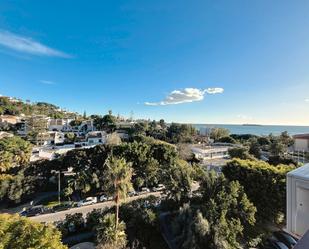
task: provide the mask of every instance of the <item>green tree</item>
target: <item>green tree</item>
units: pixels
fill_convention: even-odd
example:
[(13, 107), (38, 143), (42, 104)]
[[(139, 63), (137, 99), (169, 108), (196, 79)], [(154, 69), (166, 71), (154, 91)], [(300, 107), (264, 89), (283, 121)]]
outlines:
[(133, 129), (133, 134), (136, 135), (146, 135), (147, 130), (148, 132), (149, 127), (147, 122), (137, 122), (139, 123), (135, 123)]
[(77, 118), (75, 119), (70, 122), (70, 126), (75, 127), (76, 126), (80, 126), (82, 124), (82, 120)]
[(77, 232), (75, 231), (81, 232), (85, 229), (84, 222), (83, 214), (81, 213), (75, 213), (73, 214), (66, 214), (66, 215), (65, 219), (58, 222), (57, 223), (57, 229), (61, 232), (63, 237), (66, 237), (71, 233)]
[(166, 129), (167, 126), (164, 120), (165, 119), (160, 119), (159, 121), (159, 125), (160, 125), (162, 129)]
[(119, 216), (119, 206), (122, 200), (126, 198), (128, 192), (132, 189), (132, 185), (131, 180), (133, 171), (131, 167), (131, 164), (126, 162), (125, 158), (117, 158), (113, 156), (109, 156), (106, 162), (107, 169), (106, 174), (106, 179), (108, 179), (107, 186), (107, 191), (114, 196), (115, 206), (115, 229), (118, 230)]
[(259, 218), (276, 221), (275, 220), (280, 213), (285, 213), (286, 205), (286, 174), (295, 168), (295, 166), (282, 165), (274, 166), (262, 161), (254, 160), (256, 161), (235, 159), (227, 163), (223, 170), (224, 175), (231, 181), (238, 180), (243, 187), (249, 198), (257, 208)]
[(75, 175), (74, 178), (68, 180), (68, 189), (66, 190), (66, 194), (69, 194), (70, 189), (71, 189), (80, 193), (80, 195), (87, 193), (91, 190), (91, 183), (92, 183), (94, 179), (92, 177), (91, 173), (87, 170), (80, 170), (82, 171), (78, 171)]
[(125, 229), (125, 223), (121, 222), (118, 224), (115, 223), (115, 214), (108, 214), (101, 218), (101, 219), (99, 224), (97, 228), (97, 240), (98, 244), (97, 249), (121, 249), (125, 248), (127, 242), (126, 238)]
[(28, 118), (26, 123), (27, 127), (28, 134), (27, 135), (28, 140), (32, 142), (33, 144), (42, 145), (43, 143), (43, 139), (44, 135), (43, 135), (48, 129), (48, 120), (46, 116), (42, 115), (38, 116), (39, 115), (34, 115), (29, 118)]
[(168, 136), (170, 142), (175, 143), (189, 143), (193, 141), (193, 138), (197, 133), (196, 129), (191, 125), (186, 124), (182, 124), (172, 123), (168, 128), (167, 132), (167, 136)]
[(174, 235), (176, 235), (176, 242), (180, 248), (186, 249), (193, 248), (197, 249), (202, 248), (225, 249), (240, 248), (240, 242), (245, 227), (255, 225), (255, 215), (256, 209), (247, 197), (242, 186), (236, 181), (229, 182), (223, 175), (217, 176), (214, 172), (206, 173), (201, 183), (200, 190), (201, 196), (195, 205), (190, 207), (187, 203), (180, 210), (178, 217), (174, 220), (173, 225)]
[(277, 157), (284, 156), (286, 153), (288, 148), (287, 147), (287, 146), (278, 139), (276, 139), (271, 143), (270, 148), (270, 152), (272, 156), (279, 156)]
[(250, 155), (247, 147), (242, 146), (240, 147), (236, 147), (230, 148), (228, 151), (228, 155), (229, 153), (230, 158), (234, 158), (247, 159), (254, 159), (253, 156)]
[(237, 142), (235, 139), (229, 136), (224, 136), (226, 137), (222, 137), (217, 140), (218, 142), (225, 143), (236, 144)]
[(74, 143), (76, 139), (76, 135), (72, 132), (68, 132), (70, 133), (66, 133), (65, 136), (66, 142), (70, 143)]
[(0, 172), (4, 172), (5, 171), (11, 167), (18, 166), (25, 166), (29, 162), (32, 152), (32, 145), (28, 142), (21, 138), (17, 136), (12, 136), (14, 137), (9, 137), (1, 139), (0, 140)]
[(281, 133), (279, 137), (280, 142), (284, 144), (287, 147), (289, 147), (293, 145), (294, 144), (294, 140), (293, 137), (290, 136), (287, 131), (285, 131)]
[(249, 153), (255, 157), (255, 158), (260, 159), (261, 157), (261, 149), (260, 144), (259, 144), (257, 139), (255, 138), (253, 138), (249, 140)]
[(166, 188), (169, 197), (178, 203), (181, 203), (187, 201), (190, 193), (191, 193), (191, 188), (193, 176), (193, 170), (191, 166), (186, 162), (183, 160), (176, 160), (175, 163), (171, 164), (169, 168), (164, 170), (162, 173), (162, 181)]
[(228, 129), (222, 128), (212, 128), (210, 132), (210, 138), (214, 140), (214, 141), (218, 141), (219, 139), (224, 137), (228, 137), (230, 133)]
[(50, 225), (46, 225), (29, 220), (31, 219), (21, 217), (17, 215), (0, 214), (0, 231), (1, 237), (0, 244), (0, 248), (4, 249), (19, 248), (27, 249), (36, 248), (64, 249), (68, 248), (61, 243), (61, 235), (59, 231), (54, 227)]
[(117, 120), (115, 116), (113, 116), (111, 111), (108, 111), (110, 112), (106, 115), (104, 115), (101, 121), (101, 122), (100, 126), (105, 130), (109, 132), (113, 132), (115, 130), (116, 126), (116, 120)]

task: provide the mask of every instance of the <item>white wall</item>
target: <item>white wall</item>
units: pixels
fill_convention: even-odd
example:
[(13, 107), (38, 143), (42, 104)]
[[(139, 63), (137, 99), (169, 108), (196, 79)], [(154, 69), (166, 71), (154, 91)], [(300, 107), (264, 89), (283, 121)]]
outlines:
[(288, 173), (287, 178), (287, 230), (292, 233), (302, 236), (309, 228), (309, 163)]

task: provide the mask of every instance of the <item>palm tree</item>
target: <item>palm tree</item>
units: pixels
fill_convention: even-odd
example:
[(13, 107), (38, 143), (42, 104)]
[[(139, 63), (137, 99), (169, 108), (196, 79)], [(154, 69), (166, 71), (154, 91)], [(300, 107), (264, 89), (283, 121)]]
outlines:
[(75, 191), (79, 191), (81, 193), (86, 193), (90, 191), (91, 189), (91, 181), (92, 177), (91, 176), (87, 171), (88, 170), (82, 170), (76, 174), (74, 178), (70, 179), (68, 182), (68, 187), (69, 187)]
[(122, 200), (126, 198), (127, 194), (132, 188), (131, 177), (132, 179), (132, 169), (131, 164), (126, 162), (125, 158), (117, 158), (111, 155), (106, 161), (107, 170), (105, 179), (108, 179), (108, 190), (114, 197), (116, 211), (115, 209), (115, 229), (117, 232), (119, 220), (119, 206)]

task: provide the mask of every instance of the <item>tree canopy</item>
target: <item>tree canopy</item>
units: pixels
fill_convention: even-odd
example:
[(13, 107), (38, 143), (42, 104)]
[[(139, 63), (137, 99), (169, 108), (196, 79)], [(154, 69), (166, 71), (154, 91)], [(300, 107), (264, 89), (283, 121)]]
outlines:
[(229, 181), (222, 175), (218, 176), (213, 172), (205, 174), (200, 187), (200, 197), (191, 205), (185, 204), (180, 210), (173, 222), (173, 229), (176, 242), (179, 248), (185, 249), (194, 248), (198, 249), (206, 248), (221, 249), (240, 248), (240, 239), (245, 226), (252, 226), (255, 222), (255, 215), (256, 209), (247, 197), (242, 186), (236, 181)]
[(32, 145), (28, 142), (21, 138), (17, 136), (12, 136), (14, 137), (8, 137), (0, 139), (0, 172), (4, 172), (6, 171), (11, 167), (28, 164), (27, 163), (29, 162), (32, 151)]
[(29, 220), (31, 219), (21, 217), (17, 215), (4, 214), (0, 214), (0, 233), (1, 237), (0, 244), (0, 248), (5, 249), (21, 248), (24, 249), (42, 248), (59, 249), (66, 249), (67, 247), (62, 244), (61, 239), (61, 234), (56, 228), (51, 225), (45, 225)]
[(235, 159), (227, 163), (223, 170), (224, 175), (230, 180), (237, 180), (244, 188), (249, 198), (257, 208), (258, 214), (260, 218), (271, 220), (275, 220), (279, 213), (285, 213), (286, 205), (286, 174), (295, 168), (295, 166), (282, 165), (274, 166), (262, 161), (257, 161)]

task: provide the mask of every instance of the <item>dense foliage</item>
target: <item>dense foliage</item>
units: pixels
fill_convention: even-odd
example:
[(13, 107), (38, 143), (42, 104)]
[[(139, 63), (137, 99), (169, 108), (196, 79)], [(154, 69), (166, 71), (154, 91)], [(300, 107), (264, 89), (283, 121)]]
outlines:
[(61, 243), (61, 234), (57, 229), (50, 225), (45, 225), (32, 221), (27, 218), (23, 218), (17, 215), (0, 214), (0, 233), (1, 237), (0, 242), (0, 248), (4, 249), (19, 248), (27, 249), (36, 248), (62, 249), (68, 248)]
[(249, 152), (249, 149), (246, 147), (233, 147), (228, 150), (228, 155), (229, 153), (230, 158), (234, 158), (245, 159), (243, 160), (248, 159), (254, 159), (253, 154), (252, 156)]
[(280, 213), (285, 213), (286, 203), (286, 173), (295, 168), (294, 166), (280, 165), (276, 166), (276, 167), (262, 161), (258, 161), (234, 159), (226, 164), (228, 165), (222, 169), (224, 174), (230, 181), (237, 180), (243, 186), (249, 198), (257, 208), (258, 215), (262, 218), (274, 221)]
[[(61, 231), (64, 238), (71, 236), (79, 232), (85, 232), (89, 231), (94, 232), (95, 238), (99, 245), (98, 248), (117, 248), (127, 244), (127, 248), (143, 249), (147, 248), (149, 249), (166, 248), (159, 227), (158, 198), (151, 196), (144, 198), (124, 203), (120, 206), (120, 222), (116, 231), (115, 228), (115, 216), (113, 213), (113, 207), (102, 209), (95, 209), (91, 212), (87, 214), (85, 220), (80, 212), (72, 215), (67, 215), (64, 220), (57, 222), (57, 228)], [(120, 238), (115, 244), (115, 236)]]
[(127, 243), (125, 229), (125, 223), (121, 222), (118, 224), (115, 223), (115, 214), (110, 214), (110, 213), (100, 218), (100, 223), (98, 224), (97, 231), (97, 239), (98, 245), (97, 249), (124, 249)]
[(133, 186), (137, 190), (144, 186), (151, 187), (155, 186), (160, 183), (164, 184), (168, 187), (169, 193), (176, 200), (184, 200), (189, 193), (192, 174), (192, 169), (186, 162), (179, 159), (178, 153), (176, 147), (170, 144), (150, 138), (145, 138), (140, 142), (124, 143), (117, 145), (102, 145), (87, 149), (78, 149), (70, 151), (65, 155), (51, 161), (47, 160), (34, 162), (22, 167), (14, 168), (0, 177), (0, 200), (18, 202), (23, 201), (30, 197), (38, 191), (57, 191), (57, 177), (52, 171), (57, 170), (65, 171), (72, 166), (74, 175), (68, 176), (61, 175), (61, 185), (64, 194), (74, 200), (79, 197), (83, 197), (104, 192), (107, 193), (106, 188), (107, 181), (106, 174), (108, 168), (105, 162), (112, 152), (115, 157), (126, 159), (125, 160), (132, 165), (133, 171), (132, 180)]
[(200, 186), (199, 194), (194, 203), (190, 205), (186, 204), (181, 208), (172, 223), (176, 246), (183, 249), (195, 248), (197, 249), (202, 248), (225, 249), (236, 248), (240, 248), (240, 243), (243, 233), (245, 227), (254, 225), (255, 221), (255, 215), (256, 209), (247, 197), (242, 186), (236, 181), (229, 182), (223, 175), (218, 176), (213, 172), (205, 174)]
[(10, 168), (15, 166), (24, 165), (28, 163), (29, 162), (32, 151), (32, 145), (28, 142), (21, 138), (17, 136), (12, 136), (14, 137), (8, 137), (0, 139), (0, 173), (6, 171)]
[(228, 129), (222, 128), (212, 128), (209, 135), (211, 139), (212, 139), (216, 142), (219, 142), (220, 140), (221, 139), (226, 138), (228, 137), (230, 132), (229, 131)]

